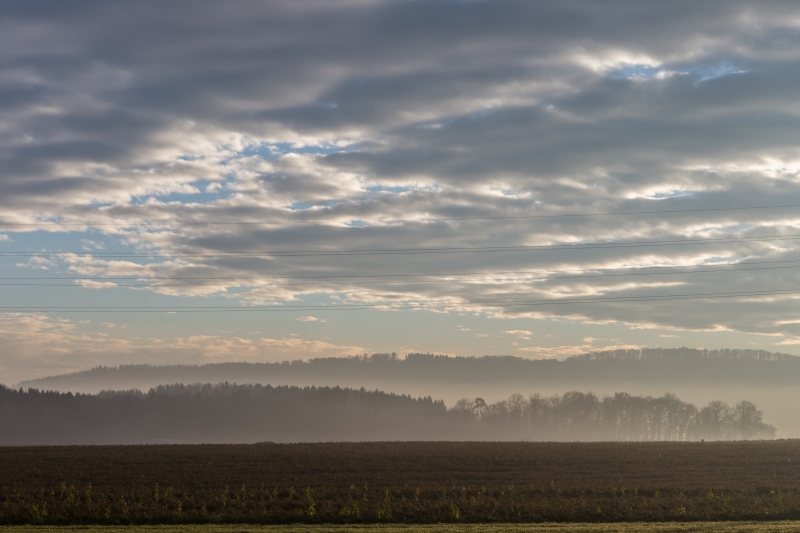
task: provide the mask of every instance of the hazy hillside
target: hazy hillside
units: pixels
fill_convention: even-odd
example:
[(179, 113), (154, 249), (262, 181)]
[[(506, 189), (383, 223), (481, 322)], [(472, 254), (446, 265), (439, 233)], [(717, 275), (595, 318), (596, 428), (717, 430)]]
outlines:
[(324, 387), (279, 387), (235, 384), (159, 386), (145, 394), (139, 391), (104, 392), (96, 395), (16, 390), (0, 387), (0, 444), (106, 444), (165, 443), (226, 443), (314, 441), (454, 440), (670, 441), (774, 438), (777, 429), (762, 422), (762, 414), (752, 402), (742, 401), (733, 406), (717, 401), (701, 408), (668, 394), (662, 397), (638, 397), (623, 393), (603, 398), (590, 393), (573, 392), (552, 396), (514, 394), (507, 399), (488, 403), (481, 398), (459, 400), (448, 410), (442, 401), (373, 391)]
[(537, 384), (624, 382), (637, 381), (654, 385), (700, 382), (707, 385), (735, 383), (794, 384), (800, 382), (800, 357), (757, 350), (701, 350), (682, 348), (668, 349), (621, 350), (610, 352), (597, 352), (571, 357), (561, 361), (552, 359), (536, 360), (508, 356), (450, 357), (430, 354), (412, 353), (403, 358), (393, 354), (378, 354), (340, 358), (323, 358), (272, 363), (220, 363), (195, 366), (185, 365), (125, 365), (118, 367), (97, 367), (86, 371), (26, 381), (18, 386), (78, 392), (97, 392), (103, 389), (149, 388), (163, 383), (223, 382), (289, 384), (337, 384), (343, 386), (363, 386), (398, 383), (473, 384)]
[(460, 398), (480, 396), (488, 401), (498, 401), (517, 391), (534, 391), (549, 395), (581, 390), (607, 395), (623, 390), (631, 394), (659, 396), (671, 392), (690, 402), (702, 405), (719, 398), (732, 404), (746, 397), (759, 404), (768, 418), (780, 428), (779, 437), (800, 436), (800, 419), (794, 406), (800, 403), (800, 357), (757, 350), (701, 350), (682, 348), (631, 350), (585, 354), (561, 360), (532, 360), (509, 356), (449, 357), (418, 353), (400, 357), (390, 354), (271, 363), (224, 363), (195, 366), (159, 366), (137, 365), (96, 368), (82, 372), (27, 381), (17, 385), (25, 388), (92, 393), (103, 390), (148, 389), (161, 384), (178, 383), (255, 383), (276, 385), (362, 387), (415, 396), (434, 396), (451, 405)]

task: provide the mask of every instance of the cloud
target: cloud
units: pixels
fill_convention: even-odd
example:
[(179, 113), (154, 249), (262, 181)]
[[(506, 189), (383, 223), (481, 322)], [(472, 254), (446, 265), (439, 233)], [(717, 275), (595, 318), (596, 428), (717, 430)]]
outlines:
[(251, 339), (239, 337), (222, 338), (215, 336), (196, 335), (191, 337), (163, 341), (158, 344), (159, 351), (179, 355), (183, 352), (200, 352), (206, 361), (266, 361), (270, 361), (316, 357), (346, 356), (364, 352), (363, 348), (356, 346), (347, 346), (337, 345), (322, 341), (307, 340), (297, 337), (277, 338), (263, 338)]
[(53, 319), (44, 315), (7, 313), (0, 315), (0, 339), (5, 349), (4, 356), (0, 362), (0, 372), (6, 385), (10, 385), (22, 379), (78, 370), (93, 362), (103, 361), (107, 355), (128, 356), (133, 350), (133, 346), (128, 339), (115, 338), (102, 334), (91, 334), (82, 332), (76, 323), (63, 319)]
[(590, 344), (582, 345), (567, 345), (552, 347), (527, 347), (517, 348), (517, 351), (531, 353), (543, 358), (552, 358), (565, 357), (574, 355), (578, 355), (590, 352), (598, 352), (610, 350), (620, 350), (639, 349), (643, 346), (632, 344), (623, 344), (611, 345), (600, 347), (593, 346)]
[(83, 287), (97, 289), (103, 289), (114, 288), (118, 286), (118, 284), (113, 282), (107, 282), (91, 280), (80, 280), (75, 283)]
[(517, 336), (522, 339), (526, 340), (530, 340), (531, 335), (533, 335), (533, 331), (523, 330), (504, 330), (503, 333)]
[(293, 337), (284, 338), (228, 336), (198, 334), (190, 336), (156, 337), (145, 340), (122, 336), (129, 326), (102, 322), (103, 329), (116, 331), (116, 336), (103, 332), (90, 334), (82, 331), (83, 325), (66, 319), (56, 319), (43, 315), (7, 313), (0, 315), (0, 341), (7, 350), (0, 362), (0, 373), (4, 384), (11, 385), (24, 379), (83, 370), (99, 365), (158, 363), (196, 363), (226, 361), (275, 361), (316, 357), (341, 356), (365, 353), (364, 347), (342, 345)]
[(322, 322), (326, 322), (326, 320), (316, 317), (312, 316), (308, 315), (310, 316), (303, 316), (296, 319), (297, 320), (307, 322), (315, 322), (319, 321)]
[[(555, 321), (584, 339), (580, 326), (616, 324), (656, 338), (656, 330), (800, 335), (796, 307), (800, 277), (796, 208), (733, 210), (727, 208), (800, 204), (800, 160), (796, 88), (800, 79), (800, 43), (795, 28), (800, 12), (793, 6), (763, 5), (756, 11), (736, 2), (713, 5), (611, 3), (599, 10), (595, 2), (274, 2), (242, 6), (173, 2), (154, 12), (134, 4), (105, 8), (87, 0), (74, 2), (69, 13), (12, 3), (5, 10), (0, 45), (0, 243), (13, 241), (25, 252), (60, 249), (19, 260), (20, 268), (91, 278), (76, 283), (86, 289), (113, 288), (122, 305), (133, 301), (244, 305), (370, 305), (387, 312), (473, 313), (485, 318)], [(374, 255), (363, 251), (388, 248), (409, 252)], [(527, 341), (533, 333), (525, 329), (505, 332)], [(673, 241), (713, 239), (713, 243), (679, 245)], [(112, 290), (75, 293), (100, 298)], [(561, 216), (653, 212), (623, 216)], [(187, 326), (186, 339), (203, 330)]]

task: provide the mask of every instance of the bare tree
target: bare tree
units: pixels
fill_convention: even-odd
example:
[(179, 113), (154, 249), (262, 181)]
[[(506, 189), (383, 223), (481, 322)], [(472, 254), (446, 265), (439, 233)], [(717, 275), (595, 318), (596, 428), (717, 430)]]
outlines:
[(724, 440), (732, 437), (730, 429), (732, 428), (733, 411), (727, 403), (722, 401), (717, 400), (711, 402), (700, 410), (695, 421), (695, 426), (694, 437), (699, 438), (713, 440)]
[(742, 439), (746, 440), (752, 438), (761, 428), (763, 424), (762, 419), (763, 413), (757, 409), (755, 404), (747, 400), (743, 400), (736, 404), (733, 411), (733, 415), (734, 425)]

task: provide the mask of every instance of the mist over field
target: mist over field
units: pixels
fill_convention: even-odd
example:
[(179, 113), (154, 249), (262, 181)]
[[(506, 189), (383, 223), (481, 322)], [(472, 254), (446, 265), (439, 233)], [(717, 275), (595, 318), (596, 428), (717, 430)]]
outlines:
[[(595, 421), (608, 420), (619, 393), (647, 406), (684, 405), (685, 437), (698, 428), (694, 416), (713, 402), (754, 402), (778, 437), (800, 437), (800, 245), (800, 105), (800, 5), (786, 1), (715, 1), (644, 3), (631, 1), (409, 0), (162, 2), (156, 7), (85, 0), (7, 0), (0, 7), (0, 382), (6, 385), (5, 415), (47, 399), (60, 409), (99, 409), (118, 401), (139, 414), (152, 398), (199, 402), (196, 393), (169, 394), (158, 387), (258, 385), (311, 397), (333, 389), (367, 402), (361, 389), (393, 403), (428, 397), (448, 418), (456, 408), (475, 416), (483, 439), (494, 437), (482, 421), (525, 399), (529, 415), (544, 397), (555, 413), (565, 398), (585, 398)], [(659, 431), (602, 429), (536, 431), (538, 421), (518, 438), (657, 438)], [(405, 433), (363, 433), (296, 433), (297, 438), (406, 438)], [(416, 429), (411, 434), (438, 439), (461, 435), (463, 428), (439, 435)], [(298, 417), (317, 421), (325, 402)], [(78, 400), (41, 391), (88, 392)]]
[(0, 5), (0, 526), (254, 524), (471, 524), (541, 522), (641, 523), (740, 520), (800, 520), (800, 2), (788, 0), (334, 0), (164, 0), (153, 2), (86, 0), (1, 0)]
[[(732, 406), (743, 400), (753, 401), (764, 414), (764, 420), (777, 427), (777, 436), (783, 438), (800, 435), (800, 419), (795, 408), (800, 397), (795, 384), (800, 378), (800, 358), (792, 355), (755, 350), (698, 350), (684, 349), (622, 350), (590, 353), (561, 360), (531, 360), (507, 356), (472, 358), (439, 356), (431, 354), (381, 354), (265, 364), (231, 363), (197, 366), (124, 366), (116, 368), (102, 367), (83, 372), (28, 381), (16, 387), (95, 394), (104, 391), (149, 390), (160, 385), (205, 383), (254, 384), (302, 387), (338, 387), (431, 398), (444, 410), (463, 409), (465, 399), (470, 402), (469, 412), (475, 411), (474, 399), (479, 398), (488, 404), (506, 401), (513, 394), (520, 394), (527, 401), (530, 395), (548, 397), (572, 392), (593, 393), (600, 399), (624, 392), (633, 396), (660, 398), (669, 393), (700, 408), (718, 399)], [(387, 433), (403, 440), (418, 438), (444, 440), (469, 438), (504, 439), (511, 438), (568, 440), (568, 435), (549, 430), (520, 432), (516, 429), (500, 428), (495, 432), (475, 433), (452, 425), (436, 433), (417, 428), (405, 431), (396, 426), (397, 433)], [(375, 429), (376, 433), (349, 432), (335, 433), (345, 440), (377, 438), (382, 430)], [(572, 437), (577, 439), (624, 438), (617, 434), (607, 432), (595, 435), (574, 433)], [(334, 435), (311, 431), (302, 438), (329, 440)], [(271, 440), (286, 440), (287, 435), (272, 436)], [(316, 420), (315, 415), (304, 414), (304, 420)]]
[(336, 387), (274, 387), (267, 385), (198, 384), (159, 386), (145, 394), (140, 391), (106, 391), (96, 395), (0, 389), (0, 445), (91, 444), (176, 444), (281, 442), (374, 441), (675, 441), (775, 439), (776, 427), (763, 422), (762, 412), (751, 401), (743, 400), (732, 406), (717, 399), (700, 408), (671, 394), (656, 398), (619, 393), (601, 398), (591, 393), (572, 392), (548, 397), (515, 393), (500, 402), (487, 402), (481, 397), (460, 399), (449, 409), (439, 400)]

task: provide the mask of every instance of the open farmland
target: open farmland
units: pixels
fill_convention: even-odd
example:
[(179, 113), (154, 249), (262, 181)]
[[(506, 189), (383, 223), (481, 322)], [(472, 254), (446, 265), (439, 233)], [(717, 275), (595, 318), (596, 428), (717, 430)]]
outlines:
[(800, 441), (767, 441), (761, 442), (677, 443), (350, 443), (170, 446), (0, 447), (0, 524), (26, 524), (339, 523), (454, 523), (562, 521), (583, 522), (725, 520), (784, 520), (800, 518)]
[(0, 529), (9, 533), (215, 533), (339, 533), (347, 532), (368, 533), (707, 533), (721, 531), (732, 533), (792, 533), (797, 531), (800, 523), (793, 521), (773, 522), (693, 522), (588, 524), (584, 523), (504, 524), (411, 524), (338, 525), (334, 524), (316, 525), (300, 524), (270, 526), (231, 524), (197, 525), (134, 526), (7, 526)]

